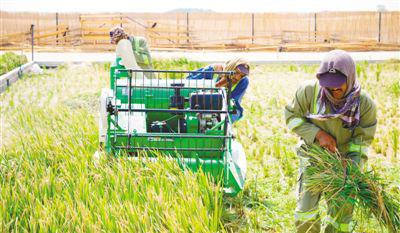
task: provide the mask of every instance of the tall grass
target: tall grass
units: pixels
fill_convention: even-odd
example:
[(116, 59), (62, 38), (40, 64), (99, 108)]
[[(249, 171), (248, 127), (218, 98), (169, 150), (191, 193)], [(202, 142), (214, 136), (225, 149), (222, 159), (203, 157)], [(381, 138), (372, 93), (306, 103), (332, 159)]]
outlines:
[(308, 157), (310, 165), (304, 174), (308, 177), (305, 184), (308, 189), (316, 195), (324, 193), (325, 199), (333, 201), (339, 208), (347, 203), (354, 205), (360, 209), (366, 217), (374, 216), (380, 224), (386, 228), (391, 232), (397, 232), (400, 228), (400, 199), (394, 196), (386, 190), (387, 185), (377, 173), (373, 171), (363, 172), (361, 167), (349, 158), (345, 158), (339, 154), (330, 152), (316, 145), (312, 145), (307, 148), (303, 148), (303, 153)]
[(27, 59), (25, 55), (19, 55), (12, 52), (7, 52), (1, 55), (0, 56), (0, 75), (4, 74), (26, 63), (27, 63)]
[[(177, 232), (295, 232), (293, 212), (296, 202), (295, 191), (298, 163), (294, 149), (298, 139), (285, 125), (282, 112), (285, 105), (290, 102), (298, 85), (306, 80), (315, 79), (315, 72), (318, 66), (276, 64), (251, 67), (250, 86), (242, 102), (246, 116), (234, 125), (235, 136), (243, 145), (248, 159), (248, 173), (244, 191), (234, 198), (225, 198), (203, 175), (181, 170), (175, 163), (168, 161), (152, 164), (146, 164), (123, 160), (101, 160), (96, 167), (91, 156), (97, 148), (97, 128), (98, 98), (102, 87), (108, 87), (108, 64), (84, 64), (79, 66), (67, 66), (54, 70), (46, 70), (44, 75), (28, 77), (16, 83), (7, 91), (0, 96), (2, 123), (0, 170), (0, 231), (50, 231), (71, 232), (88, 231)], [(362, 88), (368, 91), (378, 106), (378, 127), (376, 137), (370, 149), (370, 169), (379, 173), (384, 180), (393, 184), (388, 191), (396, 197), (400, 198), (400, 165), (398, 161), (398, 131), (400, 123), (399, 99), (392, 86), (400, 82), (400, 63), (393, 62), (383, 63), (378, 82), (374, 66), (364, 62), (357, 65)], [(356, 211), (355, 219), (358, 223), (356, 232), (381, 232), (378, 222), (372, 218), (363, 218), (361, 213)], [(196, 69), (205, 64), (180, 61), (173, 65), (167, 61), (156, 63), (158, 69)]]
[(104, 159), (95, 165), (92, 157), (98, 146), (97, 114), (98, 102), (98, 90), (107, 78), (107, 73), (99, 66), (74, 66), (46, 72), (43, 76), (33, 77), (19, 82), (1, 97), (2, 103), (13, 102), (13, 107), (2, 108), (2, 115), (7, 113), (7, 143), (2, 147), (0, 161), (0, 231), (5, 232), (19, 231), (100, 232), (218, 232), (221, 228), (221, 196), (218, 189), (211, 185), (205, 175), (201, 173), (194, 174), (189, 171), (184, 171), (174, 162), (163, 159), (155, 163), (147, 163), (122, 159)]

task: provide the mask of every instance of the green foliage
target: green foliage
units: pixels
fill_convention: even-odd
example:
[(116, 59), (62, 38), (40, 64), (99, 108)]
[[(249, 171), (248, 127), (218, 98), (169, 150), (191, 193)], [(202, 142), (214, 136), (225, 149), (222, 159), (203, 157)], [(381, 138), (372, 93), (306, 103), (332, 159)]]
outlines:
[(378, 81), (380, 81), (380, 77), (382, 70), (382, 65), (378, 63), (377, 65), (376, 63), (375, 70), (376, 81), (380, 82)]
[(289, 66), (289, 71), (292, 72), (297, 72), (298, 70), (298, 66), (297, 66), (293, 64), (292, 64), (290, 65)]
[(10, 128), (18, 140), (5, 151), (1, 152), (0, 214), (1, 218), (0, 222), (5, 232), (22, 231), (50, 231), (73, 232), (77, 231), (94, 232), (104, 231), (109, 232), (154, 232), (159, 231), (182, 232), (218, 232), (220, 202), (218, 198), (218, 190), (213, 190), (204, 174), (199, 173), (195, 175), (188, 171), (182, 171), (177, 163), (161, 159), (156, 163), (147, 163), (125, 159), (102, 159), (96, 165), (92, 157), (97, 147), (97, 129), (94, 116), (84, 109), (70, 109), (64, 106), (50, 108), (20, 107)]
[(356, 64), (356, 69), (357, 77), (360, 79), (366, 80), (367, 78), (367, 69), (369, 65), (370, 64), (366, 61), (362, 61), (364, 62), (360, 62)]
[(267, 65), (252, 67), (250, 76), (251, 75), (260, 71), (260, 69), (264, 72), (280, 72), (278, 73), (288, 72), (305, 73), (314, 76), (318, 68), (318, 65), (300, 64), (269, 64)]
[(400, 80), (399, 82), (395, 82), (390, 86), (390, 90), (394, 95), (397, 99), (398, 98), (400, 97)]
[(0, 155), (0, 231), (9, 232), (27, 231), (32, 232), (159, 232), (218, 232), (221, 227), (221, 196), (219, 188), (211, 185), (205, 174), (200, 172), (195, 174), (187, 170), (183, 171), (176, 162), (162, 158), (157, 162), (134, 161), (122, 158), (116, 159), (104, 157), (96, 163), (92, 157), (98, 146), (97, 114), (98, 110), (98, 92), (108, 78), (108, 72), (100, 65), (88, 66), (75, 66), (46, 71), (44, 75), (25, 79), (10, 87), (10, 91), (1, 97), (2, 102), (13, 102), (13, 106), (6, 106), (1, 113), (7, 113), (7, 147), (2, 146)]
[(399, 142), (400, 140), (399, 133), (400, 135), (399, 130), (398, 128), (393, 128), (395, 129), (391, 130), (392, 141), (393, 145), (393, 149), (395, 157), (397, 157), (397, 154), (399, 150)]
[(301, 65), (300, 66), (301, 70), (306, 73), (314, 75), (316, 74), (318, 69), (319, 65), (307, 65), (303, 64)]
[(187, 58), (179, 58), (177, 59), (154, 59), (153, 61), (153, 65), (154, 69), (161, 70), (195, 70), (200, 68), (206, 65), (206, 64), (198, 62), (188, 60)]
[(305, 172), (307, 178), (306, 187), (316, 195), (324, 192), (325, 199), (338, 202), (344, 207), (346, 202), (357, 206), (364, 212), (364, 216), (368, 217), (372, 213), (379, 223), (385, 226), (391, 232), (397, 232), (400, 228), (400, 214), (398, 211), (400, 208), (400, 200), (395, 196), (386, 190), (387, 184), (384, 184), (382, 179), (376, 171), (372, 170), (368, 172), (362, 172), (362, 167), (350, 158), (344, 158), (339, 154), (330, 152), (316, 145), (303, 149), (302, 151), (308, 158), (309, 165)]
[[(189, 60), (185, 58), (180, 58), (176, 59), (154, 59), (153, 62), (153, 68), (157, 70), (170, 70), (189, 71), (196, 70), (206, 65), (206, 64)], [(184, 78), (189, 74), (185, 73), (155, 73), (156, 78), (160, 78), (177, 79)]]
[(0, 75), (4, 74), (14, 69), (15, 68), (24, 64), (27, 63), (27, 59), (25, 55), (18, 55), (14, 53), (10, 52), (7, 52), (1, 55), (0, 56)]
[[(200, 173), (193, 174), (182, 170), (170, 161), (161, 161), (155, 164), (147, 164), (121, 159), (100, 160), (96, 166), (91, 156), (98, 147), (97, 140), (98, 100), (101, 88), (108, 86), (109, 64), (96, 64), (87, 66), (68, 65), (55, 70), (45, 70), (43, 75), (33, 75), (15, 83), (7, 91), (0, 95), (0, 101), (4, 104), (0, 109), (3, 118), (0, 163), (0, 232), (36, 231), (51, 232), (111, 232), (115, 231), (136, 232), (295, 232), (293, 215), (296, 203), (295, 188), (297, 180), (298, 159), (294, 150), (298, 137), (288, 130), (283, 117), (283, 108), (291, 101), (298, 86), (306, 80), (315, 80), (315, 73), (318, 66), (276, 64), (251, 66), (250, 85), (241, 105), (245, 108), (245, 116), (234, 125), (235, 135), (244, 147), (248, 162), (248, 172), (244, 190), (237, 197), (227, 198)], [(385, 191), (399, 200), (400, 196), (400, 168), (398, 160), (398, 126), (400, 122), (400, 110), (392, 86), (400, 82), (399, 63), (383, 63), (379, 82), (374, 78), (362, 78), (375, 76), (373, 64), (361, 63), (363, 68), (360, 80), (363, 90), (367, 91), (374, 100), (378, 109), (378, 125), (376, 137), (370, 148), (370, 169), (375, 171), (389, 184)], [(357, 232), (382, 232), (376, 220), (364, 217), (356, 209)], [(168, 61), (155, 68), (184, 70), (201, 68), (204, 64), (181, 60), (181, 62)], [(187, 62), (188, 68), (181, 68)]]

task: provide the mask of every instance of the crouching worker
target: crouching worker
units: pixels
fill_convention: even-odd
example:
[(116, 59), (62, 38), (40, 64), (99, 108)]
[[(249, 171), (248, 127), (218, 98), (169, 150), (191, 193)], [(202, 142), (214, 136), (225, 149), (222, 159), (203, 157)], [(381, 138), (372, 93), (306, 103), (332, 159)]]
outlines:
[(123, 28), (119, 27), (115, 27), (110, 30), (110, 38), (111, 44), (117, 44), (116, 50), (116, 54), (117, 58), (121, 58), (123, 66), (128, 69), (153, 69), (151, 57), (149, 49), (148, 49), (146, 40), (142, 37), (138, 37), (128, 36), (125, 32)]
[(242, 99), (249, 85), (249, 71), (250, 67), (248, 62), (244, 59), (240, 58), (235, 58), (224, 63), (220, 63), (212, 64), (208, 66), (199, 69), (196, 71), (209, 71), (209, 73), (193, 73), (188, 76), (187, 79), (212, 79), (216, 81), (216, 87), (227, 87), (228, 83), (227, 76), (222, 75), (220, 76), (212, 73), (212, 72), (223, 71), (235, 71), (235, 74), (231, 78), (231, 99), (233, 100), (236, 107), (236, 113), (231, 115), (232, 123), (242, 118), (243, 116), (244, 110), (241, 105)]
[[(355, 64), (351, 56), (343, 50), (333, 50), (326, 55), (322, 62), (316, 75), (318, 81), (306, 83), (297, 90), (292, 103), (285, 108), (285, 117), (288, 128), (301, 137), (303, 150), (305, 144), (310, 145), (316, 143), (332, 152), (338, 152), (343, 156), (350, 159), (361, 167), (367, 158), (367, 148), (374, 137), (377, 122), (375, 105), (371, 98), (363, 91), (357, 80), (355, 69)], [(304, 173), (313, 166), (307, 163), (307, 157), (299, 148), (297, 152), (300, 162), (297, 196), (297, 204), (295, 212), (295, 224), (298, 232), (320, 232), (321, 227), (318, 206), (321, 194), (313, 194), (304, 187), (308, 180)], [(336, 200), (327, 200), (328, 209), (325, 232), (352, 232), (354, 227), (352, 220), (353, 204), (344, 198)]]

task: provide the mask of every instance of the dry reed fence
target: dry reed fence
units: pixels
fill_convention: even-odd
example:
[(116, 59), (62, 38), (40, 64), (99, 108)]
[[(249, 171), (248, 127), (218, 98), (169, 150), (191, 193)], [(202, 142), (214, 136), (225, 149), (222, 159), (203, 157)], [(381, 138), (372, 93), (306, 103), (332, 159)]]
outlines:
[(16, 49), (29, 47), (30, 41), (30, 27), (34, 23), (34, 31), (35, 43), (39, 48), (52, 49), (64, 49), (73, 48), (105, 51), (113, 48), (109, 45), (108, 32), (111, 27), (118, 25), (123, 26), (130, 34), (143, 36), (147, 38), (152, 49), (168, 50), (179, 49), (241, 50), (260, 51), (279, 51), (328, 50), (334, 48), (341, 48), (354, 51), (379, 50), (400, 50), (400, 12), (332, 12), (310, 13), (135, 13), (93, 14), (63, 13), (25, 13), (1, 12), (1, 49)]

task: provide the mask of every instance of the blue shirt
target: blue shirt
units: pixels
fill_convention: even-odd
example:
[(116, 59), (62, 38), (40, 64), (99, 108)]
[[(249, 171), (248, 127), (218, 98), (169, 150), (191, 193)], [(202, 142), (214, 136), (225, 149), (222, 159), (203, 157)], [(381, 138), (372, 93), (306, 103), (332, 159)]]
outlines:
[(236, 86), (231, 93), (231, 99), (234, 99), (236, 107), (237, 107), (237, 113), (231, 115), (232, 122), (234, 122), (240, 119), (243, 115), (244, 110), (241, 104), (242, 99), (247, 89), (249, 84), (249, 80), (247, 76), (245, 76), (238, 82)]
[(185, 78), (188, 79), (197, 79), (195, 80), (202, 79), (209, 79), (209, 80), (213, 79), (213, 75), (215, 74), (211, 72), (215, 70), (214, 69), (212, 66), (208, 66), (201, 68), (195, 71), (202, 71), (200, 72), (207, 71), (211, 73), (191, 73)]
[[(249, 84), (249, 80), (247, 76), (245, 76), (238, 82), (236, 86), (231, 93), (231, 99), (234, 99), (236, 107), (237, 113), (235, 114), (231, 114), (232, 123), (240, 119), (243, 115), (244, 110), (241, 104), (242, 99), (247, 89)], [(215, 70), (212, 66), (206, 66), (195, 71), (208, 71), (211, 73), (190, 73), (187, 77), (187, 79), (213, 79), (213, 73), (210, 72)]]

